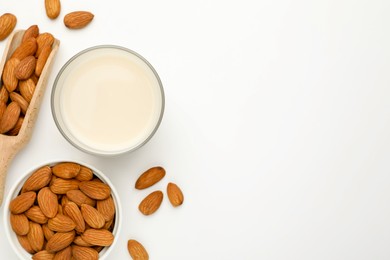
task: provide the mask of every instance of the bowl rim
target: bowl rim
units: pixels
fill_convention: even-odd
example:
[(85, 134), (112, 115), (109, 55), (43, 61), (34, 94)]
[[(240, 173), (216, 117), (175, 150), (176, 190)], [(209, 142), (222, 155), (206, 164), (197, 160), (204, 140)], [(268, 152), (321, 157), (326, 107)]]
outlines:
[(111, 195), (114, 201), (116, 209), (115, 218), (115, 224), (114, 228), (112, 232), (114, 236), (114, 241), (109, 247), (105, 247), (99, 254), (99, 259), (107, 259), (113, 248), (119, 239), (119, 235), (121, 230), (122, 218), (122, 210), (119, 195), (115, 187), (107, 176), (102, 172), (95, 167), (81, 160), (76, 160), (72, 159), (70, 160), (54, 160), (46, 161), (34, 167), (30, 167), (27, 171), (23, 173), (11, 187), (8, 193), (4, 202), (3, 216), (4, 220), (5, 232), (8, 240), (12, 248), (17, 256), (21, 259), (31, 259), (32, 254), (25, 251), (21, 245), (15, 243), (18, 243), (17, 235), (15, 233), (12, 229), (9, 219), (11, 213), (10, 213), (8, 205), (17, 193), (15, 192), (19, 192), (18, 187), (21, 189), (24, 182), (33, 172), (42, 167), (48, 165), (52, 166), (53, 165), (64, 162), (71, 162), (79, 164), (86, 167), (90, 168), (97, 177), (105, 183), (109, 185), (111, 189)]
[[(106, 45), (98, 45), (87, 48), (77, 53), (70, 58), (61, 68), (56, 77), (52, 87), (50, 100), (51, 106), (51, 110), (52, 116), (57, 127), (63, 137), (72, 145), (76, 148), (82, 151), (93, 155), (104, 156), (115, 156), (123, 154), (132, 152), (138, 149), (143, 146), (154, 136), (158, 129), (162, 121), (165, 109), (165, 94), (162, 82), (157, 72), (154, 68), (148, 61), (148, 60), (138, 53), (132, 50), (122, 46), (116, 45), (104, 44)], [(98, 152), (91, 149), (87, 149), (89, 146), (82, 147), (75, 142), (66, 134), (57, 118), (57, 114), (54, 103), (55, 98), (55, 94), (58, 89), (58, 82), (64, 72), (71, 63), (78, 58), (84, 54), (88, 52), (100, 49), (104, 49), (106, 48), (111, 49), (115, 49), (127, 52), (134, 55), (147, 65), (153, 73), (158, 83), (161, 95), (161, 108), (159, 117), (154, 128), (147, 138), (136, 146), (116, 152), (108, 152), (100, 151)]]

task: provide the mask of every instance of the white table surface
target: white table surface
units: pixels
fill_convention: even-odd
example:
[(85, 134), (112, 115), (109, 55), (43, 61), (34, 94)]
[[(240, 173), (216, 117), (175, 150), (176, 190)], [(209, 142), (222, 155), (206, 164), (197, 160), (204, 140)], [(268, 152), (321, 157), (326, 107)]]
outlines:
[[(0, 13), (11, 12), (17, 16), (19, 30), (38, 23), (42, 31), (49, 31), (62, 41), (31, 141), (14, 159), (7, 178), (6, 193), (21, 174), (43, 162), (58, 160), (81, 160), (93, 165), (107, 174), (118, 190), (122, 201), (124, 223), (118, 243), (108, 259), (130, 259), (127, 250), (127, 239), (134, 238), (141, 241), (148, 250), (152, 260), (195, 259), (219, 260), (254, 259), (279, 260), (294, 259), (301, 260), (390, 259), (390, 253), (390, 76), (390, 0), (337, 0), (317, 1), (307, 0), (181, 1), (177, 0), (151, 1), (112, 0), (108, 1), (62, 1), (62, 11), (58, 20), (50, 21), (45, 14), (43, 1), (19, 0), (1, 2)], [(166, 100), (165, 116), (158, 132), (146, 146), (133, 153), (114, 158), (99, 158), (76, 150), (60, 135), (51, 116), (50, 105), (51, 88), (57, 73), (67, 60), (82, 49), (101, 44), (117, 44), (135, 50), (148, 59), (158, 72), (165, 88)], [(136, 209), (142, 198), (155, 189), (164, 189), (170, 180), (180, 185), (185, 193), (185, 204), (175, 210), (166, 198), (157, 213), (146, 218)], [(155, 165), (163, 165), (168, 173), (161, 183), (145, 191), (136, 191), (133, 187), (138, 174)], [(83, 30), (71, 31), (64, 27), (62, 21), (64, 14), (76, 10), (88, 10), (96, 14), (93, 22)], [(0, 259), (17, 259), (4, 235), (3, 214), (0, 218)], [(1, 52), (5, 46), (4, 40), (0, 45)]]

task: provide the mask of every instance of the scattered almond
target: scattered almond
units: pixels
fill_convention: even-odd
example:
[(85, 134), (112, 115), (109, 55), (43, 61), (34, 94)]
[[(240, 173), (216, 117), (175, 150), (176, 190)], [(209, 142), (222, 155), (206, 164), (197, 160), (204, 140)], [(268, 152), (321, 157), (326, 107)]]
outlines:
[(15, 15), (8, 13), (6, 13), (0, 16), (0, 41), (1, 41), (8, 37), (11, 33), (15, 27), (17, 22), (17, 19)]
[(130, 256), (135, 260), (148, 260), (149, 258), (149, 256), (146, 250), (142, 244), (137, 241), (133, 239), (129, 240), (127, 245)]
[(163, 193), (160, 191), (155, 191), (153, 192), (143, 199), (139, 205), (139, 209), (142, 214), (146, 215), (150, 215), (157, 211), (161, 204), (163, 200)]
[(184, 198), (183, 194), (181, 190), (176, 184), (172, 183), (168, 183), (167, 188), (167, 193), (169, 200), (174, 207), (176, 207), (182, 205)]
[(135, 188), (141, 190), (149, 187), (160, 181), (165, 175), (165, 169), (162, 167), (153, 167), (144, 172), (137, 180), (135, 186)]
[(58, 17), (60, 13), (61, 9), (61, 5), (60, 0), (45, 0), (45, 7), (47, 16), (51, 19), (54, 19)]
[(64, 25), (70, 29), (80, 29), (86, 26), (93, 20), (94, 16), (92, 13), (85, 11), (77, 11), (69, 13), (64, 17)]

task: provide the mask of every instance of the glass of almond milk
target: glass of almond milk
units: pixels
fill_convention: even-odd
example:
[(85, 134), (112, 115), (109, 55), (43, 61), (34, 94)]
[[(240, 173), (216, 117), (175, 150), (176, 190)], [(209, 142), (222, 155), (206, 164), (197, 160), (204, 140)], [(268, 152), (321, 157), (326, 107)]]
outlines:
[(70, 59), (63, 67), (56, 78), (52, 92), (51, 103), (53, 117), (60, 132), (72, 145), (81, 150), (95, 155), (116, 155), (132, 151), (142, 146), (153, 136), (161, 122), (164, 110), (164, 93), (161, 81), (157, 73), (148, 61), (134, 51), (119, 46), (105, 45), (90, 48), (80, 52)]

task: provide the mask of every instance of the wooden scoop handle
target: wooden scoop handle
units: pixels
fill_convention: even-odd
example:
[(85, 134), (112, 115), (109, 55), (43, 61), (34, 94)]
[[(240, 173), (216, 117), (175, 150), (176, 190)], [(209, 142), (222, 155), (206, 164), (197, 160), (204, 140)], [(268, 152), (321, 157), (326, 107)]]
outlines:
[(7, 170), (12, 160), (18, 151), (19, 149), (18, 145), (12, 146), (10, 142), (8, 142), (4, 139), (8, 138), (6, 136), (1, 136), (0, 139), (0, 191), (0, 205), (2, 204), (4, 195), (5, 181), (7, 173)]

